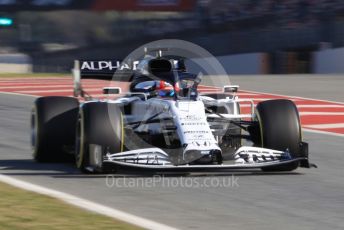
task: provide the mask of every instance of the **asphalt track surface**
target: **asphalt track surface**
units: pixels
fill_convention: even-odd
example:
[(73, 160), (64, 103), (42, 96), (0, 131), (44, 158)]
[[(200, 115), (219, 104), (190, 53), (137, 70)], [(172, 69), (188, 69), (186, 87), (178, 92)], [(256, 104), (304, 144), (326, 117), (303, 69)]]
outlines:
[[(319, 169), (300, 169), (291, 173), (264, 174), (258, 171), (254, 172), (242, 172), (230, 173), (226, 172), (193, 174), (182, 177), (178, 175), (167, 175), (163, 178), (147, 174), (129, 173), (120, 173), (106, 183), (106, 175), (82, 175), (70, 164), (38, 164), (32, 161), (29, 143), (29, 114), (34, 97), (5, 94), (0, 93), (0, 173), (36, 184), (61, 191), (165, 224), (182, 229), (344, 229), (343, 213), (344, 209), (344, 172), (343, 168), (344, 152), (343, 137), (305, 132), (303, 137), (310, 145), (311, 161), (318, 165)], [(327, 88), (320, 93), (324, 99), (334, 99), (343, 91), (337, 91)], [(318, 98), (316, 94), (309, 94), (309, 88), (303, 88), (303, 90), (287, 94), (307, 97)], [(277, 85), (265, 82), (265, 92), (275, 92)], [(260, 79), (250, 78), (252, 88), (246, 86), (245, 89), (254, 90), (255, 85), (260, 84)], [(336, 85), (344, 85), (342, 79), (337, 79)], [(224, 186), (211, 186), (211, 182), (216, 184)], [(228, 186), (232, 178), (232, 187)], [(241, 77), (242, 82), (248, 80)], [(146, 181), (146, 186), (142, 185)], [(340, 102), (344, 100), (335, 100)]]

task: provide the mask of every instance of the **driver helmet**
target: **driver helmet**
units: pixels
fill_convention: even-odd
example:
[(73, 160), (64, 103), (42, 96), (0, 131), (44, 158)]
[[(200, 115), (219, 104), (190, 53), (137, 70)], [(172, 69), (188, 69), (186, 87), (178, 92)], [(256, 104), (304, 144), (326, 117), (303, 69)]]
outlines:
[(164, 97), (173, 97), (175, 95), (175, 91), (179, 92), (178, 82), (174, 88), (170, 83), (169, 83), (165, 81), (157, 81), (156, 84), (156, 90), (159, 96)]

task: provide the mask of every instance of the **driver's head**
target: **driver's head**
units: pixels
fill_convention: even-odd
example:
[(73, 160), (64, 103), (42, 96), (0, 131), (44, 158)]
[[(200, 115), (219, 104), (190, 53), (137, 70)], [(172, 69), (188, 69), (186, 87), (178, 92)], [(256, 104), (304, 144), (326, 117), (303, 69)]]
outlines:
[(179, 87), (176, 86), (174, 87), (169, 83), (165, 81), (156, 81), (156, 89), (159, 96), (164, 97), (171, 97), (175, 95), (175, 90), (178, 91), (179, 91)]

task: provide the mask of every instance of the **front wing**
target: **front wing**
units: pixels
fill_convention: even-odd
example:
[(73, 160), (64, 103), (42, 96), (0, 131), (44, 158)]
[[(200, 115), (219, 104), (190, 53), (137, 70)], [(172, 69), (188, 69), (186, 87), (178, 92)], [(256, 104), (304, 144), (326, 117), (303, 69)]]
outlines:
[(151, 148), (135, 150), (112, 154), (108, 153), (103, 161), (104, 164), (115, 167), (117, 166), (126, 168), (159, 171), (194, 171), (239, 170), (245, 170), (243, 169), (251, 170), (274, 166), (279, 166), (295, 162), (299, 162), (301, 167), (305, 167), (308, 168), (316, 166), (308, 162), (308, 156), (304, 157), (292, 158), (288, 152), (285, 152), (262, 148), (252, 147), (241, 147), (235, 152), (233, 160), (225, 161), (221, 164), (197, 164), (173, 165), (169, 160), (168, 154), (161, 149), (157, 148)]

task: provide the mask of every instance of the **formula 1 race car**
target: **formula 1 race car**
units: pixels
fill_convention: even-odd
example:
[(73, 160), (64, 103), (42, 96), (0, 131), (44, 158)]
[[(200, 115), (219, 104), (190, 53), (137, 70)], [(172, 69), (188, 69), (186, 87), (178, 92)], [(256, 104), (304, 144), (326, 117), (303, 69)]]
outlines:
[[(31, 117), (31, 139), (34, 159), (39, 162), (50, 162), (68, 158), (75, 158), (76, 165), (81, 171), (87, 173), (100, 172), (105, 173), (112, 172), (119, 168), (141, 169), (159, 171), (178, 171), (260, 169), (264, 171), (292, 171), (299, 167), (312, 167), (308, 160), (308, 144), (302, 141), (302, 132), (297, 108), (292, 101), (284, 99), (270, 100), (261, 102), (255, 107), (252, 100), (241, 100), (235, 95), (239, 86), (228, 85), (223, 87), (223, 92), (218, 93), (200, 92), (199, 87), (202, 80), (200, 76), (186, 71), (184, 61), (165, 57), (160, 50), (155, 56), (147, 55), (139, 62), (136, 69), (113, 71), (112, 62), (75, 61), (74, 74), (74, 97), (51, 96), (38, 98), (34, 104)], [(88, 78), (122, 80), (126, 78), (131, 81), (130, 92), (122, 93), (120, 87), (108, 87), (103, 89), (103, 93), (110, 95), (114, 94), (112, 98), (95, 99), (85, 92), (81, 85), (81, 79)], [(240, 104), (250, 102), (251, 114), (240, 114)], [(100, 68), (95, 68), (95, 64)]]

